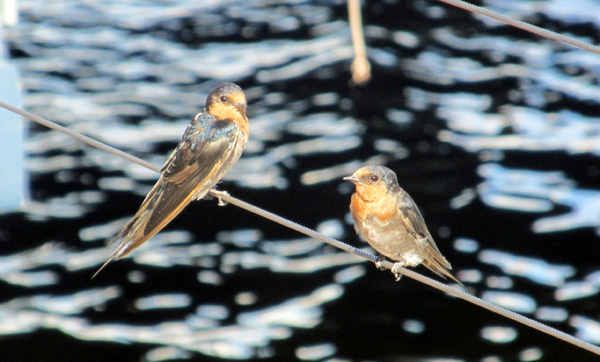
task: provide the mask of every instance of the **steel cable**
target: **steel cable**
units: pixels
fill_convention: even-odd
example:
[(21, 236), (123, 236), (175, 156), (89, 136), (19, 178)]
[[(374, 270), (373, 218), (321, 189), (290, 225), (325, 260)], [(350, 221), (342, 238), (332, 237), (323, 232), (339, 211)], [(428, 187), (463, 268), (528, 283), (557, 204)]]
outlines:
[[(454, 287), (444, 284), (405, 268), (400, 268), (399, 271), (404, 275), (420, 282), (513, 320), (552, 336), (594, 353), (600, 356), (600, 347), (587, 342), (514, 312), (474, 296)], [(328, 237), (301, 225), (241, 200), (221, 191), (210, 190), (211, 195), (223, 201), (234, 205), (304, 234), (373, 262), (378, 261), (377, 256), (351, 246), (341, 241)], [(66, 134), (90, 145), (123, 158), (154, 171), (160, 172), (160, 167), (74, 131), (41, 117), (14, 107), (0, 101), (0, 106), (48, 127)], [(379, 264), (389, 270), (394, 263), (384, 261)]]

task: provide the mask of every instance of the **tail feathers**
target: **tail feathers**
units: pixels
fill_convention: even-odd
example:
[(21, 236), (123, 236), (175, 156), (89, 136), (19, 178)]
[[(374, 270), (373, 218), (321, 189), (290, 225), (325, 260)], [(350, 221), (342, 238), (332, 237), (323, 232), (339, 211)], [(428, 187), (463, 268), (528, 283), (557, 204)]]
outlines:
[(140, 209), (136, 215), (127, 223), (119, 233), (108, 245), (109, 247), (114, 246), (111, 257), (104, 263), (92, 277), (92, 279), (98, 275), (111, 261), (120, 259), (126, 256), (156, 233), (146, 234), (144, 232), (145, 226), (151, 214), (142, 209)]
[(423, 264), (424, 265), (433, 272), (439, 276), (445, 279), (447, 277), (453, 280), (459, 284), (462, 285), (464, 284), (461, 282), (455, 277), (447, 270), (442, 267), (438, 264), (433, 263), (424, 261)]
[[(109, 246), (114, 245), (112, 256), (98, 271), (95, 276), (112, 260), (117, 260), (126, 256), (160, 231), (187, 206), (194, 196), (198, 196), (199, 192), (197, 192), (198, 187), (206, 185), (201, 183), (191, 190), (187, 188), (181, 188), (179, 184), (166, 181), (162, 176), (157, 182), (144, 201), (135, 215), (109, 244)], [(211, 189), (209, 187), (206, 192)]]
[(459, 284), (463, 285), (460, 281), (449, 272), (452, 268), (449, 262), (436, 250), (429, 245), (425, 249), (426, 256), (423, 261), (423, 265), (425, 266), (433, 272), (438, 275), (445, 279), (447, 277), (453, 280)]
[(91, 278), (92, 279), (96, 277), (113, 259), (113, 257), (110, 257), (96, 272)]

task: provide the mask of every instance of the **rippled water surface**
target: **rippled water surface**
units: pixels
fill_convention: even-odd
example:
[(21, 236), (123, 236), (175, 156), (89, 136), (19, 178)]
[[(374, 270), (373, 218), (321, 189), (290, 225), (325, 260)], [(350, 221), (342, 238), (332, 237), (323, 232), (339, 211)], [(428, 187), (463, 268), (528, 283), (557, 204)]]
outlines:
[[(469, 292), (594, 343), (600, 343), (600, 253), (598, 232), (600, 223), (600, 57), (546, 40), (432, 1), (377, 1), (362, 6), (373, 79), (365, 87), (351, 84), (352, 51), (345, 1), (39, 1), (21, 0), (21, 24), (6, 30), (9, 50), (23, 78), (24, 108), (160, 165), (164, 162), (193, 116), (202, 109), (208, 90), (224, 80), (241, 85), (248, 96), (251, 139), (243, 156), (220, 186), (235, 196), (354, 245), (366, 246), (356, 237), (347, 212), (352, 186), (340, 180), (365, 164), (384, 164), (396, 171), (401, 184), (419, 204), (434, 238)], [(163, 231), (126, 259), (113, 263), (94, 280), (89, 279), (109, 255), (104, 246), (132, 216), (156, 179), (156, 174), (43, 127), (29, 123), (26, 166), (31, 182), (31, 199), (21, 211), (0, 214), (0, 343), (3, 361), (315, 360), (320, 361), (594, 361), (593, 355), (403, 277), (397, 284), (392, 276), (357, 258), (231, 206), (218, 208), (214, 200), (193, 203)], [(528, 2), (487, 0), (483, 6), (596, 43), (600, 8), (597, 3), (561, 0)]]

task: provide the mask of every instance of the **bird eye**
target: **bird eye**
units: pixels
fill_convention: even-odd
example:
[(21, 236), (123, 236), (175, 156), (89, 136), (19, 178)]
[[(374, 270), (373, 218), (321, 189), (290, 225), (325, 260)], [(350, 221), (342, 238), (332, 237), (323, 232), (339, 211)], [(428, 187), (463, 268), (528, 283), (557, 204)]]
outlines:
[(373, 175), (372, 177), (371, 175), (371, 179), (374, 183), (375, 182), (379, 181), (379, 177), (375, 175)]
[(228, 98), (225, 96), (221, 96), (220, 99), (220, 101), (225, 103), (226, 101), (227, 103)]

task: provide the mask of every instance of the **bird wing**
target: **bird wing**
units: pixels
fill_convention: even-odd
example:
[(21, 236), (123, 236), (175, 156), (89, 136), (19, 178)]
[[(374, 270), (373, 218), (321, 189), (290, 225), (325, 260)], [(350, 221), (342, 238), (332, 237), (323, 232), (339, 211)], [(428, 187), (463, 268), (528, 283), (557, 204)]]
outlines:
[(223, 176), (239, 158), (247, 140), (247, 135), (239, 129), (237, 123), (231, 120), (216, 120), (204, 111), (198, 115), (187, 128), (180, 142), (161, 170), (161, 176), (144, 200), (138, 211), (113, 240), (108, 245), (116, 245), (110, 258), (96, 273), (94, 277), (112, 260), (121, 258), (127, 255), (157, 233), (182, 211), (192, 199), (203, 197)]
[[(421, 214), (416, 204), (407, 192), (402, 189), (400, 189), (398, 196), (398, 208), (400, 212), (400, 216), (408, 232), (419, 241), (428, 239), (432, 239)], [(434, 247), (437, 249), (434, 243)]]
[(154, 234), (163, 227), (173, 218), (193, 199), (201, 198), (208, 193), (237, 160), (241, 152), (233, 152), (240, 146), (236, 145), (240, 140), (239, 131), (235, 122), (227, 120), (221, 120), (204, 125), (199, 124), (194, 128), (192, 124), (184, 137), (163, 168), (162, 177), (164, 181), (161, 187), (161, 194), (154, 199), (155, 204), (147, 224), (144, 229), (146, 234)]
[[(232, 121), (226, 120), (211, 122), (201, 119), (190, 124), (186, 130), (182, 139), (163, 167), (161, 176), (143, 202), (136, 214), (111, 243), (118, 243), (113, 254), (113, 258), (122, 258), (154, 235), (170, 222), (192, 199), (202, 197), (212, 188), (237, 160), (243, 147), (236, 145), (244, 137), (239, 137), (237, 125)], [(237, 152), (233, 152), (237, 148), (241, 149)]]
[(440, 276), (450, 278), (462, 285), (463, 284), (448, 271), (452, 269), (451, 265), (440, 252), (429, 232), (427, 228), (424, 220), (415, 202), (406, 191), (400, 189), (399, 194), (399, 206), (400, 214), (407, 231), (411, 234), (420, 242), (424, 243), (424, 256), (423, 265)]

